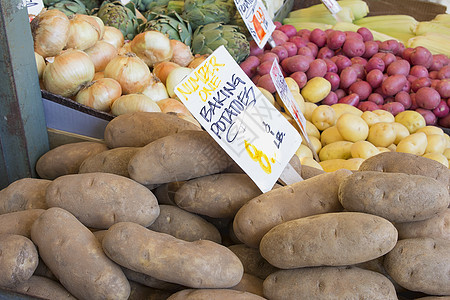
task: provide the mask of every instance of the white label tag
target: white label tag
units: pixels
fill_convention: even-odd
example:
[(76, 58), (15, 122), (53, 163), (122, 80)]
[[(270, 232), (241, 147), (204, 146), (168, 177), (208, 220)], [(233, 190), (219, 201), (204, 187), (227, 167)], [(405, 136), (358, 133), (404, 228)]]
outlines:
[[(44, 7), (43, 1), (41, 0), (24, 0), (25, 3), (27, 8), (28, 14), (36, 16), (37, 15), (41, 12)], [(32, 20), (30, 17), (30, 21)]]
[(245, 23), (248, 29), (254, 40), (260, 48), (263, 48), (271, 36), (272, 32), (275, 30), (275, 26), (268, 13), (263, 3), (259, 0), (234, 0), (236, 7)]
[(202, 126), (228, 154), (249, 176), (264, 193), (271, 190), (302, 141), (298, 132), (264, 96), (233, 59), (224, 46), (221, 46), (175, 87), (175, 92), (178, 97)]
[(333, 0), (322, 0), (322, 2), (327, 8), (331, 13), (331, 14), (335, 14), (342, 10), (341, 6), (338, 3), (337, 1)]

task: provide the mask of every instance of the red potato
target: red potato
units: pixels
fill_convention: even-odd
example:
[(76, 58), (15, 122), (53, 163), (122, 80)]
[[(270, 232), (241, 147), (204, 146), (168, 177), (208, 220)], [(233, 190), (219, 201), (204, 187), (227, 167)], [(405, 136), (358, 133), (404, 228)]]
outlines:
[(357, 107), (359, 109), (364, 112), (365, 111), (369, 111), (378, 110), (379, 108), (379, 106), (373, 102), (369, 101), (363, 101), (365, 102), (360, 102)]
[(365, 79), (366, 75), (365, 69), (363, 65), (357, 64), (352, 64), (351, 68), (355, 69), (355, 70), (357, 74), (357, 78), (363, 80)]
[(445, 128), (450, 128), (450, 114), (448, 114), (448, 115), (442, 118), (440, 118), (438, 122), (439, 126), (441, 126)]
[(380, 45), (379, 46), (379, 51), (384, 52), (389, 52), (395, 55), (397, 55), (399, 49), (399, 45), (398, 41), (394, 40), (391, 39), (391, 40), (382, 41)]
[(354, 57), (361, 56), (364, 54), (365, 50), (365, 46), (361, 36), (361, 39), (351, 38), (347, 37), (342, 47), (343, 51), (346, 56), (351, 58)]
[(403, 88), (402, 87), (402, 91), (410, 92), (411, 88), (411, 83), (407, 80)]
[(285, 42), (282, 46), (283, 47), (287, 50), (288, 56), (288, 57), (293, 56), (297, 54), (298, 49), (295, 43), (291, 42), (287, 41), (289, 42)]
[(338, 99), (340, 99), (348, 95), (347, 94), (343, 89), (338, 89), (334, 91), (338, 97)]
[(344, 32), (336, 30), (332, 31), (327, 37), (327, 45), (330, 49), (335, 50), (336, 50), (342, 47), (346, 39), (346, 36)]
[(296, 35), (297, 36), (290, 37), (288, 41), (293, 43), (299, 48), (306, 46), (308, 40)]
[(300, 29), (297, 33), (297, 36), (303, 37), (309, 40), (309, 39), (311, 32), (309, 29), (303, 28), (304, 29)]
[(317, 45), (319, 47), (324, 47), (327, 41), (327, 37), (326, 33), (322, 30), (318, 28), (316, 28), (312, 30), (309, 37), (310, 41)]
[(431, 71), (438, 71), (443, 67), (446, 65), (448, 65), (448, 59), (446, 55), (442, 54), (437, 54), (433, 55), (432, 63), (429, 69)]
[[(272, 34), (272, 38), (275, 40), (277, 45), (279, 45), (283, 44), (283, 43), (288, 41), (289, 39), (289, 37), (282, 31), (278, 29), (275, 29)], [(279, 44), (277, 42), (277, 41), (282, 42)]]
[(323, 59), (327, 58), (328, 59), (334, 56), (335, 54), (335, 52), (327, 47), (326, 46), (321, 48), (320, 47), (318, 54), (317, 53), (317, 58)]
[(361, 65), (365, 67), (366, 66), (368, 62), (365, 58), (357, 56), (358, 57), (352, 57), (351, 59), (352, 65), (357, 64)]
[(424, 117), (426, 125), (429, 126), (427, 125), (433, 126), (437, 124), (437, 118), (432, 111), (427, 109), (421, 108), (420, 107), (415, 110), (415, 111), (419, 113)]
[(434, 109), (432, 111), (437, 118), (442, 118), (448, 115), (450, 111), (450, 109), (446, 101), (442, 100), (441, 100), (437, 107)]
[(264, 53), (264, 49), (260, 48), (254, 40), (252, 40), (249, 42), (250, 46), (250, 56), (256, 56), (260, 55)]
[(439, 72), (437, 71), (433, 71), (429, 72), (429, 78), (432, 79), (438, 79), (438, 76)]
[(384, 99), (382, 95), (378, 93), (374, 93), (370, 94), (367, 100), (376, 104), (377, 105), (383, 105), (384, 103)]
[(418, 78), (412, 82), (411, 86), (411, 90), (414, 92), (417, 92), (420, 88), (425, 87), (430, 87), (431, 85), (431, 79), (427, 77), (420, 77), (422, 78)]
[(408, 109), (413, 110), (415, 110), (419, 107), (418, 106), (416, 102), (415, 93), (410, 93), (411, 101), (411, 107)]
[(397, 59), (395, 55), (391, 53), (383, 53), (382, 57), (381, 57), (385, 64), (386, 69), (388, 68), (390, 64), (396, 61)]
[(443, 67), (438, 71), (437, 76), (437, 78), (442, 80), (443, 79), (450, 78), (450, 66), (448, 65)]
[(337, 65), (330, 59), (326, 58), (324, 58), (325, 63), (326, 61), (327, 67), (327, 72), (337, 73), (338, 71)]
[(412, 75), (418, 78), (424, 77), (428, 77), (429, 75), (428, 69), (423, 66), (419, 65), (416, 65), (410, 68), (409, 76), (410, 75)]
[(411, 51), (410, 60), (412, 65), (420, 65), (424, 66), (428, 68), (431, 66), (433, 59), (432, 55), (430, 51), (424, 47), (420, 46), (414, 48), (412, 52)]
[(411, 54), (414, 50), (414, 48), (405, 48), (402, 53), (401, 55), (403, 59), (407, 60), (407, 61), (411, 62), (410, 58)]
[(405, 109), (408, 109), (412, 106), (411, 97), (409, 93), (405, 91), (401, 91), (395, 95), (395, 102), (402, 104)]
[(408, 81), (412, 84), (418, 77), (412, 75), (408, 75), (406, 76)]
[(285, 24), (286, 25), (282, 25), (276, 30), (279, 30), (283, 32), (289, 37), (295, 36), (297, 34), (297, 30), (296, 29), (293, 25)]
[(381, 86), (383, 94), (387, 96), (392, 96), (396, 94), (402, 90), (405, 85), (407, 81), (406, 76), (400, 74), (396, 74), (388, 77), (382, 82)]
[(359, 33), (362, 37), (364, 42), (369, 41), (373, 41), (373, 35), (371, 31), (368, 28), (364, 27), (360, 27), (359, 29), (358, 27), (357, 33)]
[(403, 59), (402, 54), (403, 52), (406, 48), (405, 44), (401, 42), (399, 42), (399, 45), (396, 55), (402, 57)]
[(279, 29), (282, 25), (282, 23), (278, 21), (276, 21), (274, 22), (275, 28), (275, 29)]
[(405, 109), (405, 108), (401, 103), (397, 102), (390, 102), (382, 105), (382, 109), (387, 111), (394, 115), (395, 116), (399, 113), (406, 110)]
[(410, 71), (410, 64), (408, 61), (401, 59), (402, 60), (397, 60), (391, 63), (388, 67), (386, 71), (388, 75), (390, 75), (401, 74), (405, 76), (409, 75)]
[(298, 85), (300, 89), (304, 87), (306, 85), (307, 81), (307, 77), (305, 73), (300, 71), (298, 71), (293, 73), (288, 77), (291, 77)]
[(310, 56), (310, 57), (314, 58), (313, 53), (311, 49), (305, 45), (305, 46), (298, 48), (297, 55), (299, 55)]
[(275, 93), (276, 91), (276, 89), (270, 76), (270, 74), (264, 74), (266, 75), (262, 75), (258, 80), (256, 85), (265, 89), (271, 93)]
[(373, 57), (369, 59), (365, 67), (367, 73), (375, 69), (380, 70), (382, 73), (385, 69), (385, 64), (383, 60), (379, 57)]
[(439, 104), (441, 100), (441, 98), (438, 92), (434, 89), (430, 87), (422, 87), (416, 92), (415, 97), (417, 105), (421, 108), (432, 110), (436, 108)]
[(432, 79), (431, 82), (431, 88), (436, 89), (438, 85), (440, 82), (440, 80), (438, 79)]
[(359, 40), (363, 42), (364, 42), (364, 39), (363, 38), (359, 33), (351, 31), (344, 31), (344, 32), (346, 35), (346, 40), (350, 39), (354, 39)]
[(450, 98), (450, 79), (445, 79), (439, 81), (436, 86), (436, 89), (442, 98)]
[(357, 73), (355, 69), (351, 67), (346, 67), (348, 68), (343, 69), (341, 73), (340, 74), (340, 88), (345, 89), (349, 88), (351, 84), (353, 84), (357, 79)]
[(388, 97), (384, 99), (384, 104), (389, 103), (391, 103), (395, 101), (395, 98), (393, 97)]
[(263, 61), (258, 67), (257, 65), (256, 72), (257, 74), (263, 76), (261, 75), (269, 74), (271, 68), (273, 64), (273, 62), (269, 61)]
[(336, 65), (338, 69), (338, 73), (342, 72), (345, 68), (350, 67), (352, 64), (351, 60), (347, 57), (343, 55), (338, 55), (336, 56), (331, 58), (331, 59)]
[(309, 68), (306, 73), (308, 80), (315, 77), (322, 77), (326, 74), (327, 70), (327, 66), (325, 61), (321, 59), (315, 59), (310, 63)]
[(282, 61), (289, 56), (288, 53), (287, 49), (281, 45), (280, 45), (273, 47), (271, 50), (272, 53), (275, 53), (278, 57), (280, 62), (281, 61)]
[(324, 77), (326, 79), (331, 83), (331, 90), (334, 91), (338, 89), (340, 84), (340, 78), (338, 74), (331, 72), (327, 72)]
[(383, 79), (383, 72), (378, 69), (374, 69), (369, 72), (368, 72), (366, 76), (366, 80), (370, 85), (373, 89), (375, 89), (381, 86)]
[(355, 93), (351, 94), (350, 94), (340, 99), (339, 99), (338, 103), (342, 103), (350, 105), (357, 107), (359, 104), (359, 98), (358, 94), (353, 94)]
[(335, 92), (331, 91), (330, 92), (321, 102), (321, 104), (325, 105), (329, 105), (330, 106), (334, 104), (338, 103), (338, 97)]
[(240, 66), (241, 68), (246, 74), (248, 76), (251, 78), (255, 75), (257, 74), (257, 68), (260, 64), (260, 61), (258, 57), (254, 56), (250, 56), (248, 57), (242, 62), (241, 62)]
[(372, 40), (370, 40), (364, 42), (365, 46), (365, 51), (362, 57), (366, 58), (370, 58), (378, 52), (379, 48), (378, 43)]
[(302, 72), (306, 72), (309, 68), (309, 66), (313, 59), (311, 56), (297, 55), (295, 55), (287, 58), (281, 62), (282, 68), (287, 72), (293, 73), (298, 71)]
[(354, 93), (358, 94), (360, 101), (365, 100), (367, 99), (372, 92), (372, 88), (370, 84), (368, 82), (364, 81), (361, 80), (354, 83), (349, 87), (349, 92), (350, 94)]
[(317, 58), (318, 50), (319, 50), (317, 45), (311, 42), (308, 42), (306, 45), (306, 47), (310, 48), (312, 52), (313, 57)]
[(280, 61), (278, 55), (272, 52), (265, 52), (260, 59), (260, 63), (262, 63), (266, 61), (270, 61), (272, 64), (274, 60)]

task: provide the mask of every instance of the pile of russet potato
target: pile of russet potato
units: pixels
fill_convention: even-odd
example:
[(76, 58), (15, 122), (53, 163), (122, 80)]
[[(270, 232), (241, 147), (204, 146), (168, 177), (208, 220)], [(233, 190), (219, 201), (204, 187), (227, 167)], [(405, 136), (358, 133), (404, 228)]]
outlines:
[(158, 112), (141, 112), (118, 116), (109, 123), (104, 133), (104, 142), (82, 142), (62, 145), (47, 152), (37, 162), (36, 169), (41, 179), (24, 178), (13, 182), (0, 193), (0, 288), (49, 299), (368, 299), (395, 299), (409, 295), (415, 298), (450, 295), (450, 186), (450, 170), (441, 163), (415, 154), (396, 152), (383, 152), (365, 159), (354, 172), (342, 167), (328, 172), (300, 163), (295, 154), (290, 163), (305, 180), (285, 186), (276, 183), (272, 190), (263, 194), (252, 181), (203, 129), (175, 115)]

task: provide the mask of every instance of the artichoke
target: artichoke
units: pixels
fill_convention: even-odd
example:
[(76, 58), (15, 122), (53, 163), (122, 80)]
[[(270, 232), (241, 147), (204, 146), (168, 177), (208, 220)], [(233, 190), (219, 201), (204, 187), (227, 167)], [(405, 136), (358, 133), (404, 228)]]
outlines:
[(238, 64), (250, 55), (250, 46), (244, 34), (238, 31), (237, 25), (226, 25), (218, 22), (200, 26), (194, 32), (192, 40), (192, 46), (191, 46), (193, 54), (210, 54), (220, 46), (224, 45), (225, 47)]
[(237, 10), (235, 14), (235, 15), (229, 23), (230, 25), (234, 25), (238, 27), (238, 31), (244, 34), (247, 38), (247, 39), (251, 38), (251, 35), (247, 28), (247, 27), (239, 12)]
[(184, 6), (183, 18), (189, 21), (194, 30), (201, 25), (206, 25), (206, 24), (219, 22), (224, 23), (229, 23), (234, 16), (236, 11), (236, 8), (233, 0), (186, 0)]
[(138, 29), (139, 32), (142, 32), (150, 30), (155, 30), (167, 35), (171, 39), (179, 40), (189, 46), (191, 45), (192, 37), (192, 28), (188, 22), (181, 18), (182, 17), (175, 12), (169, 15), (164, 15), (153, 13), (148, 14), (147, 18), (148, 20), (147, 22), (140, 25)]
[(79, 0), (85, 5), (89, 12), (90, 12), (95, 9), (100, 7), (102, 3), (102, 0)]
[(122, 5), (120, 1), (108, 0), (104, 1), (98, 10), (97, 15), (107, 26), (112, 26), (119, 29), (124, 35), (125, 39), (132, 40), (137, 33), (137, 29), (139, 24), (142, 22), (136, 17), (134, 4), (130, 1), (126, 6)]
[(145, 12), (144, 13), (144, 17), (145, 15), (148, 20), (148, 15), (152, 13), (167, 15), (173, 14), (175, 12), (181, 15), (184, 9), (184, 1), (172, 0), (167, 3), (167, 5), (155, 5), (151, 6), (151, 8)]
[(165, 6), (168, 4), (169, 0), (131, 0), (135, 5), (137, 9), (141, 12), (145, 12), (149, 10), (153, 7), (158, 6)]
[(81, 1), (77, 0), (64, 0), (53, 4), (47, 7), (48, 10), (55, 9), (59, 10), (68, 16), (75, 14), (88, 14), (88, 11), (86, 7)]

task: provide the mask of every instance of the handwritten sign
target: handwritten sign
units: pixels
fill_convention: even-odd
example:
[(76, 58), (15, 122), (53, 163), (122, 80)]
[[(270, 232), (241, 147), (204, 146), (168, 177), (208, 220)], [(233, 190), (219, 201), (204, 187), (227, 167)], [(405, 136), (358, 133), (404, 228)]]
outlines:
[(271, 36), (272, 32), (275, 30), (275, 26), (268, 13), (263, 3), (259, 0), (234, 0), (235, 5), (254, 40), (260, 48), (263, 48)]
[[(24, 3), (27, 9), (29, 15), (35, 16), (39, 14), (42, 10), (44, 7), (43, 1), (41, 0), (23, 0)], [(31, 16), (29, 21), (31, 22), (32, 18)]]
[(298, 132), (265, 97), (246, 75), (222, 45), (175, 87), (175, 93), (202, 126), (228, 154), (250, 177), (263, 192), (271, 190), (273, 186), (301, 143), (301, 137)]
[(342, 9), (341, 7), (336, 0), (322, 0), (322, 2), (333, 15), (338, 13)]

